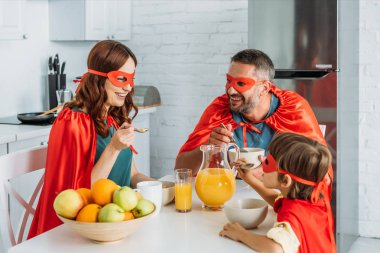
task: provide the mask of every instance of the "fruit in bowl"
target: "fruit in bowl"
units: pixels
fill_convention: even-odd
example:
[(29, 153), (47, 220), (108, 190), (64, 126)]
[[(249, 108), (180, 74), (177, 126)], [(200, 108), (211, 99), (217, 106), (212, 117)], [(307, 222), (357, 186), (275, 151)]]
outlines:
[(99, 222), (119, 222), (124, 220), (125, 218), (125, 210), (116, 204), (110, 203), (101, 208), (98, 217)]
[(95, 182), (92, 189), (81, 188), (77, 190), (71, 189), (65, 190), (58, 194), (54, 202), (54, 208), (59, 219), (67, 225), (72, 230), (86, 238), (102, 243), (118, 241), (135, 232), (153, 213), (155, 209), (155, 205), (149, 200), (145, 199), (132, 189), (126, 186), (122, 187), (118, 186), (112, 180), (102, 178), (100, 182)]
[(124, 209), (126, 211), (130, 211), (135, 208), (138, 202), (138, 196), (135, 191), (134, 191), (130, 188), (126, 186), (124, 186), (114, 191), (113, 196), (113, 202)]
[(137, 205), (136, 206), (132, 211), (132, 213), (136, 218), (145, 216), (153, 212), (155, 208), (154, 204), (149, 200), (144, 199), (140, 199), (142, 200), (139, 200)]
[(53, 205), (56, 212), (58, 214), (61, 216), (66, 218), (71, 219), (75, 218), (84, 205), (84, 201), (80, 193), (75, 190), (71, 189), (67, 189), (58, 194), (54, 201)]

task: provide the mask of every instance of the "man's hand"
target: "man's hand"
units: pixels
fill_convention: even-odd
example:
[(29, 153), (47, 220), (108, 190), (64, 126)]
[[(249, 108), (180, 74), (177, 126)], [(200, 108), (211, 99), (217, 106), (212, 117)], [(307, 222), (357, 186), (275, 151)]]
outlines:
[(212, 144), (217, 145), (227, 144), (231, 142), (231, 138), (233, 137), (232, 128), (231, 124), (228, 124), (226, 129), (219, 127), (214, 128), (210, 135), (209, 139), (208, 144)]

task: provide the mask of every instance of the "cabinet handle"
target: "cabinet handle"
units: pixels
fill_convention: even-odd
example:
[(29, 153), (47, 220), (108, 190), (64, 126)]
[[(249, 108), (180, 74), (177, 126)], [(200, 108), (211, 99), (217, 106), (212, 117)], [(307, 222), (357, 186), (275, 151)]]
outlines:
[(42, 146), (48, 145), (48, 141), (43, 141), (39, 144)]
[(113, 35), (111, 35), (111, 38), (114, 39), (116, 37)]
[(27, 34), (23, 34), (22, 37), (24, 39), (28, 39), (29, 35)]

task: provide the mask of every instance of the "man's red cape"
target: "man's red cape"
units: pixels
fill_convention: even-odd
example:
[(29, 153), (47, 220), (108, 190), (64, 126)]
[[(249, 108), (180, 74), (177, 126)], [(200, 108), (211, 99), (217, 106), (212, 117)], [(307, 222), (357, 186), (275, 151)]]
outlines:
[(322, 252), (336, 252), (336, 247), (334, 237), (333, 228), (329, 227), (328, 216), (332, 217), (332, 213), (328, 213), (328, 209), (327, 209), (323, 199), (320, 199), (317, 203), (313, 204), (308, 201), (296, 199), (280, 198), (274, 203), (274, 209), (277, 214), (277, 222), (289, 222), (300, 243), (300, 246), (298, 250), (299, 253)]
[[(39, 201), (31, 226), (28, 236), (28, 239), (38, 235), (55, 227), (63, 223), (58, 218), (53, 208), (53, 203), (57, 194), (66, 189), (91, 188), (91, 172), (94, 165), (96, 150), (97, 135), (94, 124), (89, 114), (74, 111), (68, 108), (64, 108), (59, 114), (52, 127), (49, 138), (44, 179), (44, 183)], [(118, 128), (116, 122), (110, 117), (108, 117), (108, 123), (113, 125)]]
[[(294, 92), (280, 89), (273, 84), (269, 90), (279, 99), (279, 106), (273, 114), (267, 118), (263, 120), (266, 124), (276, 132), (290, 132), (300, 134), (317, 141), (327, 146), (326, 142), (323, 136), (316, 118), (310, 106), (306, 100), (298, 94)], [(192, 150), (206, 143), (213, 129), (220, 126), (221, 123), (225, 124), (231, 124), (233, 129), (237, 128), (237, 123), (233, 120), (229, 105), (228, 97), (225, 93), (224, 95), (217, 97), (206, 109), (200, 119), (193, 132), (189, 135), (188, 139), (179, 152), (180, 153)], [(332, 180), (333, 177), (332, 166), (329, 167), (329, 175)]]

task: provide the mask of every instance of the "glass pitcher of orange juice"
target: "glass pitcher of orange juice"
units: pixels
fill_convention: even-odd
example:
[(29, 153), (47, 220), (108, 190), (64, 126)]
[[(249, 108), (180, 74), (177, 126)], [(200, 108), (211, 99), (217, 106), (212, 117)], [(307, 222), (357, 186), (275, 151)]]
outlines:
[(198, 196), (204, 204), (203, 207), (212, 210), (221, 210), (223, 207), (225, 202), (231, 199), (235, 191), (236, 185), (235, 177), (236, 175), (236, 171), (230, 167), (228, 156), (228, 150), (233, 146), (236, 150), (235, 161), (239, 159), (240, 155), (239, 147), (235, 143), (230, 143), (227, 145), (203, 145), (199, 148), (203, 153), (203, 161), (198, 172), (195, 183), (195, 189)]

